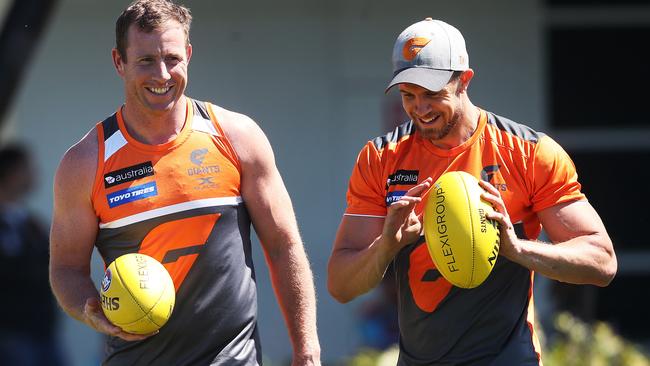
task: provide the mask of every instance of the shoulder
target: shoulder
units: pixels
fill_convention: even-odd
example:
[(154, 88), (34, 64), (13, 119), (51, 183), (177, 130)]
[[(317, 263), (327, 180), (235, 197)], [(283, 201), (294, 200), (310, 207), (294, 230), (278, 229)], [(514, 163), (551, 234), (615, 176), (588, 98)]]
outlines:
[(212, 110), (218, 122), (226, 134), (231, 135), (240, 136), (253, 130), (258, 130), (260, 129), (257, 123), (253, 119), (246, 115), (212, 104), (211, 103)]
[(534, 129), (528, 126), (490, 112), (487, 112), (487, 123), (501, 133), (526, 142), (535, 144), (545, 135), (544, 133), (535, 131)]
[(567, 155), (565, 151), (555, 140), (545, 133), (537, 131), (527, 125), (515, 122), (507, 118), (488, 112), (488, 124), (498, 131), (501, 136), (497, 137), (503, 145), (509, 145), (515, 149), (519, 148), (527, 156), (533, 157), (537, 160), (549, 160), (562, 159)]
[(528, 126), (487, 111), (487, 123), (483, 135), (486, 141), (497, 146), (500, 153), (517, 157), (527, 161), (535, 158), (536, 152), (539, 148), (540, 142), (548, 138), (545, 133), (539, 132)]
[(63, 189), (64, 191), (83, 188), (83, 190), (89, 192), (95, 177), (95, 171), (97, 167), (98, 151), (98, 137), (96, 128), (94, 126), (88, 133), (66, 151), (61, 159), (55, 175), (55, 188)]
[(415, 129), (412, 121), (407, 121), (398, 126), (395, 127), (395, 129), (389, 132), (384, 135), (377, 137), (371, 140), (372, 143), (378, 151), (383, 149), (391, 144), (398, 144), (415, 133)]
[(397, 126), (391, 131), (383, 135), (374, 138), (368, 141), (361, 149), (357, 158), (357, 164), (368, 164), (372, 165), (380, 163), (381, 161), (386, 162), (392, 159), (408, 152), (413, 145), (411, 143), (415, 135), (415, 129), (412, 121), (408, 121)]
[(256, 121), (246, 115), (212, 104), (211, 107), (213, 113), (230, 144), (231, 144), (239, 158), (240, 162), (245, 163), (259, 158), (265, 154), (272, 154), (272, 150), (266, 136)]
[(543, 164), (551, 166), (558, 164), (567, 164), (574, 165), (569, 155), (562, 146), (549, 136), (544, 134), (536, 145), (535, 154), (537, 164)]

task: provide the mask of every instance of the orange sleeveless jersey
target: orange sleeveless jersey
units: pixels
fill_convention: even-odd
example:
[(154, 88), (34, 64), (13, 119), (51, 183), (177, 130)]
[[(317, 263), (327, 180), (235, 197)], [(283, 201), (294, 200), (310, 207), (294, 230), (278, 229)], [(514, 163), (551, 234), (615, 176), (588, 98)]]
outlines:
[[(93, 200), (95, 211), (100, 220), (100, 227), (111, 227), (117, 221), (163, 206), (168, 206), (187, 201), (192, 201), (216, 197), (238, 197), (240, 177), (239, 164), (235, 153), (218, 124), (195, 114), (189, 99), (186, 121), (181, 133), (173, 141), (160, 145), (149, 145), (141, 143), (131, 137), (126, 130), (120, 109), (116, 115), (120, 134), (110, 136), (104, 144), (104, 130), (99, 122), (97, 126), (98, 138), (100, 142), (98, 167), (93, 192)], [(111, 201), (108, 197), (128, 186), (132, 187), (135, 180), (140, 185), (156, 181), (156, 191), (170, 193), (153, 195), (146, 199), (120, 199)], [(210, 179), (206, 180), (201, 178), (219, 176), (219, 183)], [(185, 161), (177, 161), (176, 156), (183, 156)], [(175, 149), (174, 156), (166, 154)], [(137, 169), (146, 169), (142, 172), (136, 172)], [(131, 204), (123, 204), (124, 200)]]
[[(541, 233), (541, 226), (536, 213), (562, 202), (584, 199), (573, 163), (563, 149), (550, 138), (527, 127), (482, 110), (477, 129), (471, 138), (463, 144), (450, 150), (441, 149), (419, 136), (411, 122), (407, 122), (388, 134), (368, 142), (360, 152), (349, 182), (346, 215), (375, 217), (385, 217), (389, 204), (399, 199), (409, 189), (428, 177), (436, 179), (446, 171), (462, 170), (491, 183), (500, 191), (519, 236), (534, 240)], [(469, 362), (508, 360), (514, 364), (539, 364), (539, 346), (533, 330), (532, 272), (500, 256), (489, 278), (478, 288), (470, 290), (455, 288), (440, 275), (430, 257), (423, 236), (419, 241), (403, 248), (393, 261), (400, 292), (399, 312), (400, 324), (400, 364), (451, 364)], [(427, 194), (414, 210), (421, 214)]]
[(92, 196), (93, 207), (99, 220), (99, 231), (95, 244), (107, 265), (120, 255), (131, 252), (145, 253), (160, 261), (170, 273), (176, 289), (176, 305), (171, 318), (158, 334), (144, 342), (125, 342), (117, 338), (109, 339), (105, 364), (131, 364), (135, 363), (158, 364), (227, 364), (235, 358), (255, 364), (261, 357), (256, 320), (256, 293), (250, 243), (250, 220), (240, 193), (240, 166), (235, 151), (224, 134), (213, 112), (215, 106), (188, 98), (186, 120), (181, 132), (173, 141), (160, 145), (148, 145), (138, 142), (128, 134), (120, 110), (97, 125), (99, 148), (98, 164)]
[[(95, 212), (100, 221), (99, 228), (119, 227), (151, 217), (185, 208), (224, 203), (236, 203), (241, 201), (239, 189), (240, 181), (239, 164), (233, 149), (217, 124), (195, 115), (189, 99), (185, 125), (177, 138), (163, 145), (146, 145), (132, 138), (126, 130), (120, 109), (116, 114), (117, 124), (121, 133), (106, 137), (100, 123), (97, 127), (100, 142), (98, 167), (92, 196)], [(172, 230), (165, 230), (150, 237), (139, 250), (161, 261), (173, 242), (180, 248), (206, 226), (206, 221), (178, 221)], [(177, 289), (189, 269), (187, 264), (168, 267)]]

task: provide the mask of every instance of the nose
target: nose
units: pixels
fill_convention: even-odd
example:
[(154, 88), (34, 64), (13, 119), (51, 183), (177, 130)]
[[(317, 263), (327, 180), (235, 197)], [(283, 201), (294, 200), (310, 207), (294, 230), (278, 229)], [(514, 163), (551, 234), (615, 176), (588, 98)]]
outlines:
[(431, 105), (420, 98), (419, 99), (418, 97), (415, 103), (415, 111), (418, 116), (424, 116), (428, 114), (431, 110)]
[(159, 81), (165, 81), (170, 80), (171, 76), (168, 70), (168, 66), (167, 65), (164, 61), (160, 61), (154, 69), (154, 78)]

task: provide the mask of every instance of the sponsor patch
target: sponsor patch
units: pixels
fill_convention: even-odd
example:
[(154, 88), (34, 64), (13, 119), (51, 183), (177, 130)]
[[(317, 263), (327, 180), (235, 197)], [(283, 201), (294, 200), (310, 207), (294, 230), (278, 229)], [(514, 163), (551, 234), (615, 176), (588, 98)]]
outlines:
[(219, 187), (219, 183), (218, 183), (214, 181), (215, 177), (211, 176), (206, 176), (208, 177), (200, 177), (196, 178), (198, 185), (195, 185), (194, 188), (195, 190), (214, 189)]
[(398, 170), (390, 175), (387, 180), (387, 188), (392, 185), (417, 185), (418, 181), (419, 170)]
[(114, 171), (108, 173), (104, 175), (104, 182), (105, 188), (107, 188), (149, 176), (155, 175), (151, 160), (146, 162), (142, 163)]
[(117, 191), (107, 195), (108, 205), (112, 208), (131, 202), (153, 196), (157, 196), (157, 189), (156, 182), (154, 181), (148, 183), (136, 186), (131, 187), (123, 190)]
[(386, 196), (386, 206), (389, 206), (393, 203), (397, 201), (403, 196), (405, 195), (407, 191), (392, 191), (394, 192), (389, 192)]

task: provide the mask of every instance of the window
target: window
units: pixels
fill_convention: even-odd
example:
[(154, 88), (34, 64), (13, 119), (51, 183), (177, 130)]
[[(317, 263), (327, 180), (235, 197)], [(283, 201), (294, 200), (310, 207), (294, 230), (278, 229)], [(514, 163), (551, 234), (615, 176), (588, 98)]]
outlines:
[(550, 135), (564, 147), (574, 160), (585, 193), (602, 218), (615, 245), (619, 267), (617, 276), (608, 287), (566, 285), (558, 282), (553, 285), (559, 310), (569, 310), (586, 320), (605, 320), (625, 337), (639, 343), (650, 345), (650, 337), (647, 331), (650, 321), (642, 316), (650, 306), (650, 302), (638, 294), (650, 280), (650, 247), (647, 243), (647, 230), (650, 226), (650, 116), (647, 107), (650, 101), (650, 71), (648, 59), (644, 56), (650, 35), (650, 3), (646, 0), (546, 0), (547, 101)]

